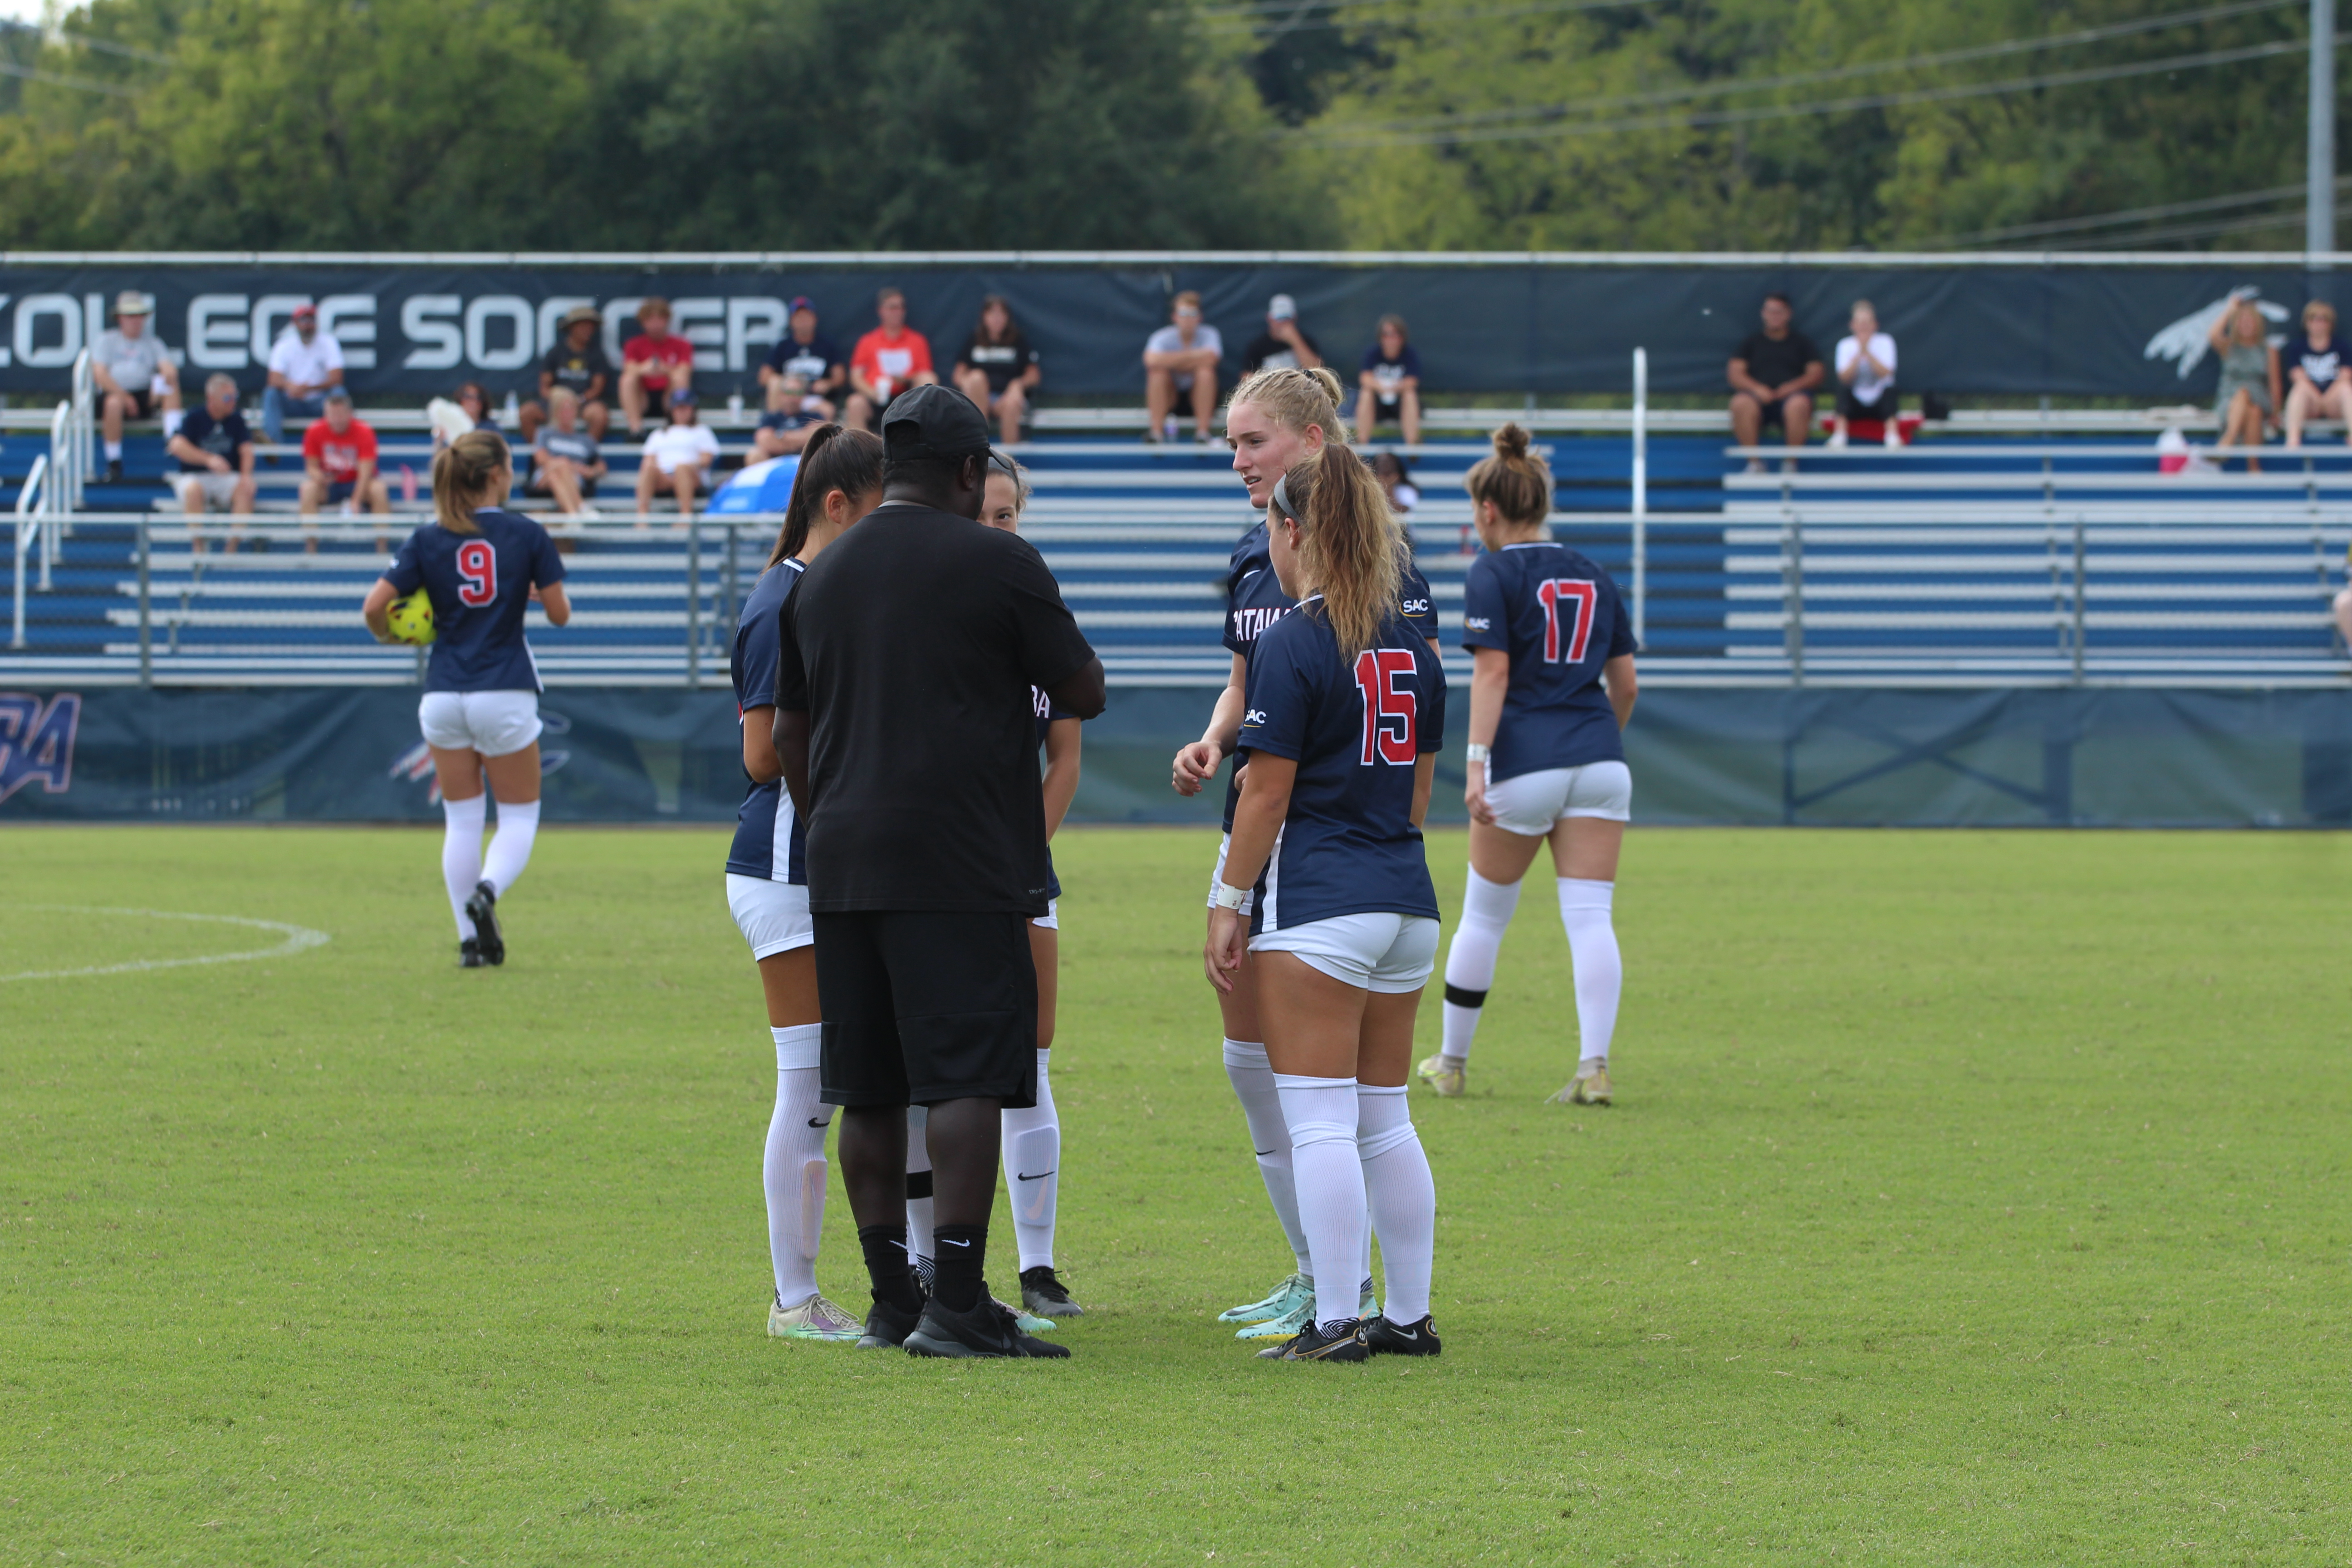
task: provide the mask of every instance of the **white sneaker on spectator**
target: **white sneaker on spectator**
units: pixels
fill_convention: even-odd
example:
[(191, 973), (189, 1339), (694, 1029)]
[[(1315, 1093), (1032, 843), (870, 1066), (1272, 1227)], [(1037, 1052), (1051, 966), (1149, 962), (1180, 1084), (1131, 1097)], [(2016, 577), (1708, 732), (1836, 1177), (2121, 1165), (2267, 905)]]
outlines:
[(1848, 443), (1847, 433), (1842, 429), (1832, 432), (1825, 443), (1826, 448), (1834, 450), (1846, 448)]
[(602, 521), (603, 514), (598, 509), (592, 505), (583, 504), (578, 512), (573, 515), (576, 520), (584, 521)]
[(1899, 449), (1905, 445), (1897, 425), (1890, 421), (1885, 427), (1884, 445), (1890, 449)]

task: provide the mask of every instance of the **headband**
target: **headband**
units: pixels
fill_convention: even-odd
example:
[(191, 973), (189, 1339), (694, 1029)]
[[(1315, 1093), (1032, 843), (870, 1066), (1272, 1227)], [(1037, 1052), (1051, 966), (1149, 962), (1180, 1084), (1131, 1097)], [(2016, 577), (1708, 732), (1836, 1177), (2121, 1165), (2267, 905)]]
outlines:
[(1271, 504), (1278, 514), (1294, 521), (1300, 521), (1297, 510), (1292, 505), (1286, 485), (1286, 473), (1278, 478), (1270, 498)]

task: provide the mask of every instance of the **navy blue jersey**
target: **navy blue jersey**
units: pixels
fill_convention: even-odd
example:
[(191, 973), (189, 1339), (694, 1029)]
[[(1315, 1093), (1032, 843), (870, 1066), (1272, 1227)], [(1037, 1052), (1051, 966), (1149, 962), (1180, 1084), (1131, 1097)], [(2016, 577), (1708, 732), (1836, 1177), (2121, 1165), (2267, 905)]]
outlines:
[(428, 691), (539, 690), (542, 688), (523, 630), (530, 589), (560, 584), (566, 573), (553, 542), (543, 527), (529, 517), (501, 509), (483, 508), (473, 513), (477, 533), (461, 535), (431, 522), (414, 531), (383, 576), (403, 596), (424, 587), (433, 608), (436, 637), (430, 648), (425, 688)]
[(1381, 912), (1436, 917), (1438, 910), (1419, 828), (1411, 822), (1417, 762), (1443, 745), (1446, 696), (1443, 666), (1415, 624), (1400, 616), (1386, 622), (1373, 646), (1346, 661), (1315, 597), (1307, 601), (1307, 612), (1284, 617), (1259, 637), (1249, 668), (1240, 749), (1294, 759), (1298, 767), (1286, 820), (1256, 887), (1253, 931), (1277, 931), (1341, 915)]
[[(1271, 564), (1267, 529), (1262, 521), (1236, 544), (1229, 563), (1223, 646), (1246, 660), (1262, 633), (1297, 605), (1283, 590)], [(1401, 601), (1407, 619), (1428, 639), (1439, 637), (1440, 628), (1429, 584), (1416, 566), (1407, 563), (1401, 586)], [(1223, 820), (1224, 830), (1230, 832), (1240, 790), (1230, 773)]]
[(1487, 769), (1490, 783), (1527, 773), (1623, 758), (1622, 734), (1600, 678), (1606, 660), (1637, 650), (1618, 586), (1600, 566), (1574, 549), (1549, 542), (1529, 542), (1478, 556), (1467, 573), (1463, 647), (1502, 650), (1510, 658), (1509, 682)]
[[(1080, 716), (1055, 705), (1045, 691), (1033, 685), (1031, 689), (1039, 747), (1045, 747), (1052, 722), (1062, 720), (1076, 719)], [(1058, 899), (1062, 890), (1048, 848), (1048, 899)]]
[[(738, 826), (725, 867), (730, 873), (804, 886), (806, 881), (805, 832), (781, 779), (763, 783), (752, 780), (739, 810)], [(743, 602), (734, 643), (731, 673), (740, 715), (754, 708), (773, 708), (775, 683), (780, 655), (782, 610), (806, 570), (804, 563), (789, 558), (763, 573)]]

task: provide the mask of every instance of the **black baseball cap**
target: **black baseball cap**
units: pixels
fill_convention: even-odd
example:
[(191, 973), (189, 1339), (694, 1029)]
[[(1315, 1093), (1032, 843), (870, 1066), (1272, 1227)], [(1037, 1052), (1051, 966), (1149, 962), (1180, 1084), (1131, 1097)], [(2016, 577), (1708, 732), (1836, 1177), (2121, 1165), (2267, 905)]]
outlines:
[(987, 453), (991, 444), (987, 423), (971, 398), (958, 390), (938, 384), (912, 387), (891, 402), (882, 422), (886, 460), (934, 458), (952, 460)]

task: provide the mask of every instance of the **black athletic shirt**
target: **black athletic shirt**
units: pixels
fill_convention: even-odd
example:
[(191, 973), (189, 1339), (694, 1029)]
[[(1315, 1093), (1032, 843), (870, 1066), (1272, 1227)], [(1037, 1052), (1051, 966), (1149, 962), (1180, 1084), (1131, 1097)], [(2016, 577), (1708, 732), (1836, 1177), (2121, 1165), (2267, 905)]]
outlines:
[(1776, 341), (1759, 330), (1742, 341), (1734, 355), (1745, 361), (1750, 376), (1769, 388), (1776, 387), (1802, 375), (1808, 364), (1824, 359), (1811, 339), (1792, 328), (1785, 338)]
[(775, 701), (779, 710), (810, 715), (807, 864), (812, 911), (939, 910), (1045, 914), (1052, 875), (1046, 847), (1033, 688), (1050, 689), (1080, 670), (1094, 655), (1040, 555), (1020, 536), (930, 508), (895, 503), (878, 508), (824, 551), (782, 608)]

